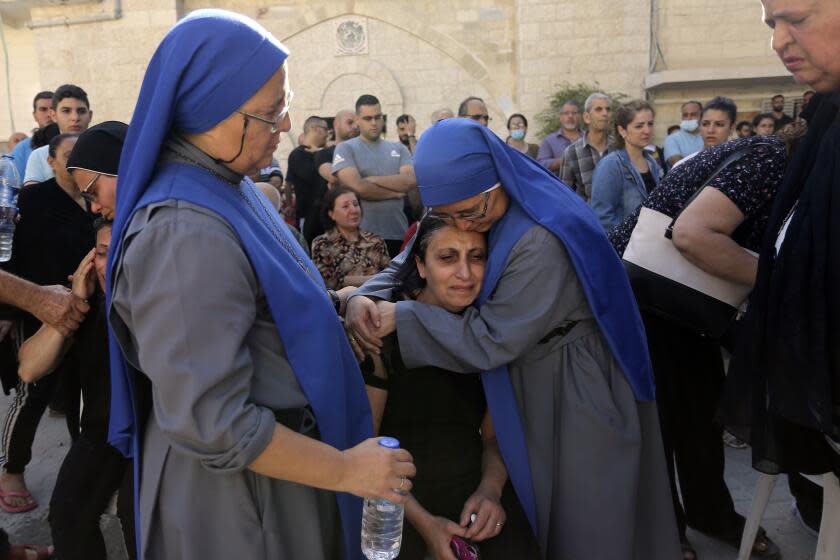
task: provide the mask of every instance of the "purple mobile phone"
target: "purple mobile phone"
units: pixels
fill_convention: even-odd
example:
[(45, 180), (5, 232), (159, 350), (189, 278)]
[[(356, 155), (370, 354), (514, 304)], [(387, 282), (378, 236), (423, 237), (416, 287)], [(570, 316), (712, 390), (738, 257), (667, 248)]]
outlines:
[(453, 536), (450, 542), (450, 546), (454, 554), (458, 560), (480, 560), (479, 550), (475, 545), (457, 536)]

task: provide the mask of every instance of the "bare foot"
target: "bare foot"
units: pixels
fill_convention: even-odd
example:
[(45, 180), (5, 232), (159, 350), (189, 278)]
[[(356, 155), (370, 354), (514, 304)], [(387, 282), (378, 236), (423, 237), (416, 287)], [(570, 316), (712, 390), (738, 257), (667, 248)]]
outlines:
[[(0, 476), (0, 490), (5, 493), (10, 492), (17, 492), (28, 493), (23, 473), (19, 474), (3, 472)], [(24, 506), (35, 503), (33, 497), (21, 497), (9, 496), (3, 499), (9, 506), (16, 507)]]

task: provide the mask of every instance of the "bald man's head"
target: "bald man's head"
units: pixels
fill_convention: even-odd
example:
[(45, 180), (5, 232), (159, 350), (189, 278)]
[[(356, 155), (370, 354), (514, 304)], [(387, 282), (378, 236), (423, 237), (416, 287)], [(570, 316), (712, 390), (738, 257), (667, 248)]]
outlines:
[(274, 208), (279, 212), (281, 205), (281, 199), (279, 194), (277, 190), (274, 186), (269, 183), (263, 182), (256, 182), (255, 184), (260, 190), (269, 200)]
[(359, 127), (355, 117), (355, 111), (346, 109), (338, 112), (335, 117), (333, 125), (335, 130), (336, 144), (359, 136)]
[(454, 117), (454, 113), (451, 109), (447, 108), (443, 108), (437, 110), (432, 113), (430, 120), (432, 125), (442, 120)]

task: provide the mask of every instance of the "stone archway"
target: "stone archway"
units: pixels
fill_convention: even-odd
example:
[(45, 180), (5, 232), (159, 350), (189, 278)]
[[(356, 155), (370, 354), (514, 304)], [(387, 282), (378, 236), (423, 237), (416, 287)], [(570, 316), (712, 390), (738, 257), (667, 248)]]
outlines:
[(347, 16), (361, 16), (384, 22), (410, 34), (440, 51), (453, 60), (462, 70), (483, 87), (491, 96), (486, 99), (489, 109), (503, 116), (505, 112), (497, 100), (507, 96), (506, 92), (500, 91), (494, 82), (485, 64), (460, 42), (428, 25), (401, 2), (381, 2), (374, 0), (348, 0), (312, 6), (303, 5), (284, 13), (282, 28), (277, 35), (284, 42), (289, 41), (310, 28), (336, 18)]
[[(377, 61), (360, 57), (345, 57), (322, 65), (315, 73), (330, 71), (335, 77), (323, 86), (320, 98), (319, 109), (326, 114), (333, 114), (339, 110), (352, 108), (346, 101), (337, 103), (329, 96), (332, 91), (345, 89), (351, 91), (372, 93), (382, 100), (384, 113), (393, 115), (393, 119), (404, 110), (404, 95), (396, 78), (387, 66)], [(367, 87), (361, 87), (357, 84), (341, 84), (356, 77), (358, 82), (371, 84)]]

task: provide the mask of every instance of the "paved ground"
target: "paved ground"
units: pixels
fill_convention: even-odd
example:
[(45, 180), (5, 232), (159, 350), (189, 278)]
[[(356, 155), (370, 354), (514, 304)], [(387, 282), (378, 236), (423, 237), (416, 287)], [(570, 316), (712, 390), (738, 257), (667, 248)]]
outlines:
[[(46, 519), (49, 500), (56, 474), (69, 444), (64, 420), (45, 416), (37, 433), (32, 463), (26, 473), (29, 488), (41, 506), (29, 513), (13, 515), (0, 511), (0, 525), (10, 533), (13, 542), (40, 543), (50, 543), (50, 534)], [(763, 523), (771, 538), (780, 546), (785, 560), (811, 560), (817, 541), (805, 532), (791, 513), (791, 500), (785, 479), (781, 478), (776, 488)], [(727, 448), (727, 481), (735, 499), (738, 511), (745, 513), (749, 508), (757, 475), (749, 466), (749, 450), (736, 450)], [(688, 535), (696, 549), (701, 560), (734, 560), (737, 554), (735, 550), (693, 532)], [(103, 516), (103, 527), (109, 547), (109, 560), (125, 560), (119, 523), (114, 516)], [(4, 418), (9, 399), (0, 393), (0, 418)]]

